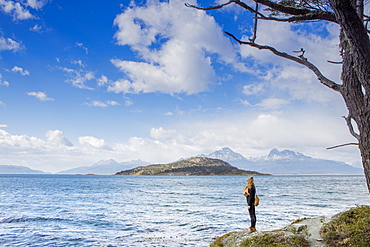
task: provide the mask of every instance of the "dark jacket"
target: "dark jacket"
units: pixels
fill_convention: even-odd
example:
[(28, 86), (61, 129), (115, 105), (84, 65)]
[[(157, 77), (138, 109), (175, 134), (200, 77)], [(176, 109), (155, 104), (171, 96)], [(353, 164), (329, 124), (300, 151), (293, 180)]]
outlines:
[(248, 206), (254, 206), (254, 204), (256, 192), (255, 186), (254, 185), (249, 189), (248, 190), (249, 194), (246, 198)]

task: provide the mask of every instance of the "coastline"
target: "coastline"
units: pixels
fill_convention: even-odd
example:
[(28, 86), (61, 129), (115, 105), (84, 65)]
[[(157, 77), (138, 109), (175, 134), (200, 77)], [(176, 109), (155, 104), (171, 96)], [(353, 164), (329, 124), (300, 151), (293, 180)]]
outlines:
[(320, 230), (324, 223), (330, 222), (331, 218), (323, 217), (317, 217), (313, 218), (304, 218), (296, 221), (287, 225), (278, 227), (274, 227), (258, 230), (255, 232), (248, 234), (248, 229), (242, 229), (230, 232), (220, 236), (217, 240), (210, 244), (210, 247), (233, 247), (242, 246), (242, 243), (245, 239), (250, 238), (257, 236), (261, 236), (265, 234), (281, 234), (285, 236), (294, 236), (294, 235), (302, 237), (308, 242), (310, 247), (325, 247), (326, 245), (323, 240), (320, 234)]
[(267, 246), (273, 245), (278, 246), (313, 247), (338, 246), (370, 246), (370, 207), (367, 205), (356, 206), (355, 208), (342, 212), (331, 217), (302, 218), (282, 227), (277, 227), (265, 229), (248, 234), (248, 230), (244, 229), (227, 233), (220, 237), (210, 244), (211, 247), (232, 247)]

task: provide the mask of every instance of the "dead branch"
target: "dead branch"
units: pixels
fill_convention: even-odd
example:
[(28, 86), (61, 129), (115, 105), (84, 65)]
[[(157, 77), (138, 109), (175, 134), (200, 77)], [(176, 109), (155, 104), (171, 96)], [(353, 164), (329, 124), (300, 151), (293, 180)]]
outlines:
[(348, 144), (343, 144), (339, 145), (326, 148), (328, 150), (341, 147), (351, 145), (360, 145), (357, 143), (346, 143)]
[(277, 50), (273, 47), (265, 45), (258, 45), (260, 44), (244, 41), (242, 41), (236, 38), (233, 34), (226, 32), (225, 32), (228, 36), (232, 37), (235, 41), (242, 45), (249, 45), (249, 46), (257, 48), (261, 50), (268, 50), (272, 52), (274, 54), (280, 57), (285, 58), (305, 66), (313, 72), (321, 83), (330, 88), (336, 91), (340, 91), (341, 85), (340, 85), (329, 79), (325, 77), (317, 67), (310, 62), (306, 58), (302, 56), (296, 57), (288, 54), (284, 52), (281, 52)]
[(257, 37), (257, 30), (258, 14), (258, 3), (256, 3), (255, 9), (256, 13), (255, 11), (254, 22), (254, 30), (252, 39), (248, 39), (253, 43), (254, 43)]
[(344, 61), (337, 62), (328, 60), (327, 62), (329, 63), (336, 64), (342, 64), (343, 62)]
[[(309, 21), (324, 20), (322, 19), (327, 20), (327, 18), (323, 18), (323, 13), (309, 13), (305, 15), (300, 15), (292, 16), (288, 18), (281, 18), (261, 16), (260, 15), (259, 19), (268, 20), (279, 22), (296, 22)], [(334, 20), (330, 20), (331, 22), (335, 22)]]
[[(190, 3), (185, 3), (186, 8), (187, 7), (194, 8), (200, 10), (206, 11), (207, 10), (215, 10), (220, 9), (232, 3), (236, 4), (253, 13), (259, 16), (264, 19), (265, 19), (269, 18), (265, 16), (261, 13), (254, 9), (248, 5), (238, 0), (230, 0), (229, 2), (222, 4), (214, 6), (205, 7), (201, 7), (189, 4)], [(258, 4), (257, 1), (256, 4)]]
[(355, 137), (359, 142), (360, 140), (360, 135), (355, 132), (352, 124), (352, 117), (349, 115), (348, 117), (342, 116), (345, 120), (347, 124), (349, 130), (352, 136)]
[(314, 20), (324, 20), (337, 23), (336, 19), (333, 13), (331, 12), (320, 10), (312, 10), (285, 5), (279, 4), (269, 0), (254, 0), (255, 3), (264, 5), (285, 14), (292, 15), (288, 18), (284, 18), (268, 17), (264, 15), (260, 12), (254, 9), (245, 3), (239, 0), (230, 0), (226, 3), (214, 6), (205, 7), (201, 7), (189, 4), (190, 3), (185, 3), (185, 6), (205, 11), (208, 10), (213, 10), (220, 9), (232, 3), (236, 4), (249, 11), (257, 15), (259, 19), (270, 20), (274, 21), (287, 22), (307, 21)]
[(185, 6), (188, 7), (194, 8), (200, 10), (214, 10), (223, 8), (223, 7), (228, 5), (234, 2), (236, 2), (231, 0), (232, 1), (230, 1), (226, 3), (215, 6), (205, 7), (207, 8), (199, 7), (194, 5), (188, 4), (190, 3), (185, 3)]

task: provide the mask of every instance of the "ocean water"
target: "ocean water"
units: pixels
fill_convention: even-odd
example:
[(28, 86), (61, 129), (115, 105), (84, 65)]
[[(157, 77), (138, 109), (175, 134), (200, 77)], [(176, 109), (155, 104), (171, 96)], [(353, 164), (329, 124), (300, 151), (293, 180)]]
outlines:
[[(217, 237), (227, 232), (249, 227), (249, 217), (242, 189), (246, 182), (246, 177), (231, 176), (177, 177), (132, 176), (89, 176), (67, 175), (0, 175), (0, 246), (153, 246), (207, 246)], [(370, 199), (364, 176), (263, 176), (255, 178), (257, 193), (262, 201), (256, 209), (257, 217), (257, 229), (284, 225), (303, 217), (330, 216), (358, 205), (370, 205)]]

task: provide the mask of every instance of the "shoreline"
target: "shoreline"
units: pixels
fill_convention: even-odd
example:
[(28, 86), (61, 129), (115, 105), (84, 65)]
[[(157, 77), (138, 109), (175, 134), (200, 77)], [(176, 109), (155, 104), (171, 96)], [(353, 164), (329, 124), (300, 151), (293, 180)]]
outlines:
[(257, 228), (256, 232), (248, 233), (248, 229), (242, 229), (230, 232), (220, 236), (217, 240), (210, 244), (210, 247), (214, 247), (223, 246), (223, 247), (234, 246), (232, 247), (240, 246), (245, 239), (250, 238), (268, 233), (272, 234), (277, 233), (282, 234), (285, 236), (290, 236), (297, 235), (305, 238), (311, 247), (325, 247), (326, 245), (323, 240), (320, 234), (320, 230), (324, 223), (329, 222), (333, 217), (329, 217), (319, 216), (321, 217), (308, 218), (304, 218), (283, 226), (272, 227), (259, 230)]

